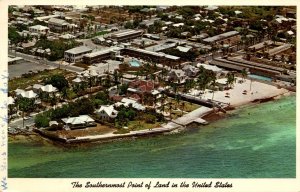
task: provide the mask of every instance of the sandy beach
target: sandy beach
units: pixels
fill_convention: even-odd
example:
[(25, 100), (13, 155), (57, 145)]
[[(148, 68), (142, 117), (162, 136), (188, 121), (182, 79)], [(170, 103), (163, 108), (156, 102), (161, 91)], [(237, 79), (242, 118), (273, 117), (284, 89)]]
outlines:
[[(236, 107), (247, 104), (256, 100), (270, 98), (285, 94), (289, 92), (288, 90), (282, 88), (278, 88), (275, 86), (269, 84), (263, 83), (256, 81), (252, 80), (251, 90), (250, 87), (251, 82), (249, 79), (245, 79), (243, 83), (238, 83), (241, 78), (237, 78), (237, 80), (232, 87), (232, 89), (225, 91), (216, 91), (214, 94), (213, 100), (220, 101), (220, 102), (229, 103), (231, 106)], [(209, 93), (207, 89), (204, 94), (203, 93), (202, 98), (207, 99), (212, 99), (213, 93)], [(246, 90), (246, 94), (242, 93)], [(228, 97), (225, 96), (228, 95)]]

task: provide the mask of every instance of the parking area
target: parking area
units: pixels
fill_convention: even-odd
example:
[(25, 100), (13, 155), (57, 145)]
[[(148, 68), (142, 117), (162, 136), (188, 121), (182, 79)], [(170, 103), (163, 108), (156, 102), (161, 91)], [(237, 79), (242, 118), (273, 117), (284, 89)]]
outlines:
[(54, 67), (51, 67), (45, 64), (40, 64), (34, 63), (27, 61), (22, 61), (24, 62), (19, 62), (15, 64), (9, 65), (8, 64), (8, 68), (9, 78), (12, 78), (20, 76), (23, 74), (31, 72), (35, 72), (40, 70), (41, 71), (45, 69), (51, 69)]

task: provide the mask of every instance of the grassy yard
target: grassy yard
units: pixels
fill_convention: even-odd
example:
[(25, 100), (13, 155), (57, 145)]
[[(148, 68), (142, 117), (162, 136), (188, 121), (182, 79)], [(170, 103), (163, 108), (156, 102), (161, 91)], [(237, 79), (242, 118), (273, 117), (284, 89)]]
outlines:
[(52, 70), (42, 71), (36, 74), (35, 74), (28, 78), (23, 77), (10, 80), (9, 79), (8, 86), (9, 91), (14, 90), (18, 88), (20, 89), (24, 89), (34, 84), (42, 82), (44, 79), (55, 74), (63, 74), (64, 76), (72, 74), (72, 72), (66, 71), (59, 69), (54, 69)]
[[(187, 113), (185, 112), (190, 112), (202, 106), (199, 105), (184, 101), (181, 100), (179, 103), (174, 99), (172, 98), (168, 98), (167, 101), (172, 104), (167, 104), (166, 103), (165, 112), (171, 113), (171, 118), (174, 119), (175, 119), (182, 116), (183, 115)], [(172, 109), (170, 111), (168, 107), (170, 105), (172, 106)], [(182, 114), (181, 110), (184, 111)]]
[(111, 128), (110, 127), (103, 125), (99, 124), (98, 123), (96, 127), (90, 127), (83, 129), (67, 130), (69, 131), (63, 130), (58, 131), (55, 133), (59, 136), (64, 137), (79, 137), (83, 136), (98, 135), (104, 134), (111, 133), (117, 129)]
[(160, 127), (161, 122), (157, 122), (152, 124), (148, 123), (144, 122), (146, 121), (141, 121), (137, 120), (135, 121), (130, 121), (128, 124), (128, 129), (133, 130), (139, 130), (150, 129)]

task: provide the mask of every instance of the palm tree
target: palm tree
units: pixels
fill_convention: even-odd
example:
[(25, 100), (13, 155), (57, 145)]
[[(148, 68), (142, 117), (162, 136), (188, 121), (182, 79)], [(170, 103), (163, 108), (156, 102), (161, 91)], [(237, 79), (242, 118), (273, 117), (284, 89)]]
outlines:
[(242, 78), (243, 80), (244, 81), (247, 76), (247, 72), (245, 68), (241, 71)]
[(22, 97), (17, 100), (17, 101), (19, 108), (22, 112), (23, 123), (23, 127), (24, 127), (24, 123), (25, 119), (24, 120), (25, 113), (32, 111), (34, 108), (34, 99), (30, 99), (25, 97)]
[(229, 74), (228, 72), (226, 76), (227, 78), (227, 85), (230, 86), (230, 89), (233, 84), (235, 80), (235, 76), (234, 73), (229, 72)]

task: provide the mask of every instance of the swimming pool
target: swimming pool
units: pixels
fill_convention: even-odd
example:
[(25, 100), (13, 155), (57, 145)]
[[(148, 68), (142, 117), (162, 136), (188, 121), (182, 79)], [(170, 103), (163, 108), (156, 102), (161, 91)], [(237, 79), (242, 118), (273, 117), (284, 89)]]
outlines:
[(133, 60), (129, 62), (130, 66), (133, 67), (140, 67), (141, 64), (137, 61), (135, 60)]
[(263, 76), (253, 74), (249, 74), (251, 75), (248, 75), (248, 77), (255, 79), (266, 81), (270, 81), (271, 83), (272, 79), (271, 78)]

